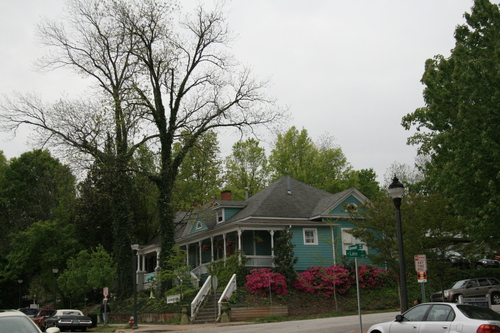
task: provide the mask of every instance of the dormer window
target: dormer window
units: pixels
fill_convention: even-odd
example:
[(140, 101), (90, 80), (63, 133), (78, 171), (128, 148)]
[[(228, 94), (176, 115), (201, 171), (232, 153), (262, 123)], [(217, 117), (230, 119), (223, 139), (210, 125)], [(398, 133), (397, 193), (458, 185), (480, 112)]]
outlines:
[(225, 222), (224, 221), (224, 210), (222, 209), (217, 211), (217, 223)]
[(203, 225), (201, 221), (197, 221), (196, 226), (196, 230), (198, 230), (202, 229)]

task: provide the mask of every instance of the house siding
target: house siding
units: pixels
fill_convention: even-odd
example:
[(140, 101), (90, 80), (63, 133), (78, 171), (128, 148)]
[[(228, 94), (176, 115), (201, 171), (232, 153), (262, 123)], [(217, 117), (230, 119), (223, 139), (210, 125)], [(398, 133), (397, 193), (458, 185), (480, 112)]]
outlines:
[(238, 208), (224, 208), (224, 219), (227, 220), (228, 220), (242, 209)]
[(295, 245), (294, 252), (295, 256), (299, 258), (298, 262), (294, 266), (297, 271), (303, 271), (309, 268), (322, 265), (325, 266), (329, 266), (333, 264), (333, 257), (330, 226), (323, 227), (319, 227), (311, 228), (317, 230), (318, 245), (305, 245), (304, 240), (303, 229), (312, 229), (307, 227), (293, 227), (289, 230), (293, 233), (292, 241)]

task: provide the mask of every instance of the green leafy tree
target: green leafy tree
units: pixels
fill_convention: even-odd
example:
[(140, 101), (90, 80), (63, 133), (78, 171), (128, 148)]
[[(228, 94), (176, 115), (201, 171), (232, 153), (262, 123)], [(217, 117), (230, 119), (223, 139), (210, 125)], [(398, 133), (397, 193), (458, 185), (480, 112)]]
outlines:
[[(222, 182), (221, 177), (222, 173), (221, 166), (219, 145), (216, 132), (211, 131), (206, 133), (199, 137), (195, 144), (186, 155), (182, 163), (179, 168), (179, 173), (176, 180), (174, 192), (174, 204), (178, 210), (189, 211), (195, 206), (204, 204), (220, 193), (220, 189)], [(174, 143), (174, 153), (180, 153), (183, 143), (183, 142)], [(188, 140), (186, 136), (183, 141)]]
[(244, 200), (246, 197), (247, 190), (250, 197), (261, 190), (267, 185), (269, 172), (268, 173), (267, 159), (264, 148), (259, 146), (259, 142), (252, 138), (250, 138), (245, 141), (238, 141), (233, 145), (231, 155), (227, 157), (224, 177), (226, 188), (231, 190), (236, 200)]
[(75, 179), (68, 166), (62, 164), (46, 150), (35, 150), (30, 152), (23, 153), (19, 157), (11, 159), (7, 165), (2, 168), (0, 195), (5, 208), (0, 213), (5, 224), (3, 227), (11, 232), (15, 232), (24, 230), (36, 221), (45, 221), (53, 219), (62, 219), (68, 221), (72, 218), (75, 195)]
[(88, 293), (95, 289), (101, 289), (110, 286), (116, 278), (116, 264), (111, 255), (105, 250), (103, 246), (99, 246), (91, 251), (83, 250), (74, 257), (70, 258), (67, 262), (67, 268), (62, 272), (57, 281), (59, 287), (67, 297), (75, 299)]
[(382, 191), (378, 182), (376, 179), (377, 175), (374, 170), (372, 168), (368, 169), (355, 170), (351, 171), (351, 176), (354, 180), (355, 187), (369, 199), (373, 199), (385, 193)]
[(498, 49), (500, 38), (500, 15), (499, 6), (487, 0), (475, 0), (471, 13), (465, 13), (466, 24), (457, 26), (455, 32), (456, 43), (449, 58), (438, 55), (426, 61), (423, 78), (425, 106), (403, 117), (403, 125), (407, 130), (414, 126), (418, 132), (408, 139), (409, 143), (419, 146), (419, 153), (430, 156), (429, 161), (425, 166), (426, 187), (435, 192), (440, 192), (453, 199), (452, 204), (456, 215), (467, 222), (466, 233), (470, 233), (475, 239), (488, 242), (492, 248), (498, 248), (500, 236), (498, 225), (500, 217), (500, 153), (498, 105), (500, 101), (500, 53)]
[(291, 127), (286, 133), (278, 135), (275, 145), (270, 154), (269, 161), (272, 177), (275, 180), (287, 174), (296, 179), (313, 186), (334, 193), (344, 190), (355, 185), (350, 175), (351, 168), (340, 148), (334, 145), (332, 137), (322, 137), (318, 145), (315, 144), (309, 136), (307, 130), (303, 129), (299, 132), (295, 127)]
[[(441, 284), (449, 267), (446, 260), (446, 252), (453, 250), (462, 252), (463, 249), (460, 242), (462, 238), (462, 229), (450, 211), (450, 201), (442, 196), (436, 194), (428, 196), (417, 194), (408, 194), (403, 198), (401, 207), (402, 219), (403, 240), (405, 256), (406, 271), (410, 272), (413, 268), (414, 255), (426, 254), (433, 267), (429, 272), (429, 278)], [(381, 267), (386, 267), (395, 275), (399, 275), (398, 248), (395, 213), (395, 208), (391, 198), (387, 196), (380, 196), (371, 201), (359, 206), (357, 210), (352, 212), (353, 217), (351, 221), (356, 227), (350, 231), (355, 237), (361, 240), (375, 250), (367, 255), (373, 263)]]
[(66, 221), (54, 220), (40, 221), (34, 223), (23, 231), (11, 235), (12, 239), (10, 252), (5, 256), (6, 264), (3, 268), (0, 274), (0, 280), (17, 280), (21, 275), (27, 284), (36, 281), (47, 291), (51, 298), (53, 286), (53, 277), (52, 268), (56, 266), (63, 271), (69, 258), (77, 254), (81, 249), (77, 239), (74, 225)]
[(295, 255), (293, 250), (295, 246), (292, 241), (293, 234), (287, 227), (286, 229), (280, 230), (275, 244), (274, 251), (274, 257), (273, 261), (276, 266), (276, 272), (282, 274), (286, 279), (288, 285), (292, 285), (293, 282), (297, 276), (297, 272), (295, 271), (294, 266), (297, 263), (298, 259)]

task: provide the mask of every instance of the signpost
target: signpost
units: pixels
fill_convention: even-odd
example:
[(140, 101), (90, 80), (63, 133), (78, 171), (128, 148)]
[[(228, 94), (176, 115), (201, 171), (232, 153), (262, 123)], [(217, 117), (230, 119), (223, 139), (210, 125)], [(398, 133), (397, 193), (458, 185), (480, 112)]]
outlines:
[(427, 270), (427, 264), (426, 255), (415, 255), (414, 257), (415, 265), (415, 269), (417, 273), (417, 278), (419, 283), (421, 283), (422, 302), (426, 302), (425, 291), (425, 283), (427, 282), (427, 278), (426, 274)]
[(358, 265), (357, 258), (365, 258), (366, 256), (366, 251), (361, 249), (363, 249), (363, 244), (352, 244), (354, 245), (350, 245), (348, 250), (346, 250), (346, 256), (351, 258), (354, 257), (355, 259), (355, 265), (356, 279), (357, 291), (358, 311), (360, 327), (360, 332), (363, 332), (362, 325), (361, 309), (360, 304), (360, 291), (359, 280)]

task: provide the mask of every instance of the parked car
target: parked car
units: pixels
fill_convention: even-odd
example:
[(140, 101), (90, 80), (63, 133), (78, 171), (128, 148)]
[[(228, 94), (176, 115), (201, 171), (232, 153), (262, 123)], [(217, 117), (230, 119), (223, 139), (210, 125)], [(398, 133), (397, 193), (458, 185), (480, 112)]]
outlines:
[(500, 268), (500, 261), (492, 259), (480, 259), (475, 262), (475, 266), (477, 269), (488, 268)]
[[(27, 315), (20, 311), (16, 310), (0, 310), (0, 332), (17, 333), (41, 333), (41, 331)], [(49, 329), (45, 333), (59, 333), (60, 329), (56, 327)]]
[(41, 329), (45, 329), (45, 328), (44, 324), (45, 320), (54, 314), (56, 310), (52, 309), (40, 309), (36, 315), (32, 318), (33, 322)]
[(58, 327), (61, 331), (70, 330), (72, 331), (77, 330), (84, 332), (90, 327), (92, 326), (92, 322), (91, 318), (84, 315), (80, 310), (70, 309), (61, 309), (56, 311), (52, 316), (47, 318), (44, 322), (44, 326), (46, 329), (50, 327)]
[(453, 267), (457, 267), (465, 269), (470, 268), (471, 262), (466, 258), (459, 253), (455, 251), (447, 251), (445, 255), (447, 261), (449, 261)]
[(479, 307), (470, 305), (447, 303), (423, 303), (410, 309), (403, 314), (397, 315), (394, 321), (387, 322), (373, 325), (368, 329), (368, 333), (395, 333), (416, 332), (423, 333), (446, 332), (475, 333), (491, 333), (500, 331), (500, 314), (488, 308)]
[(27, 316), (31, 318), (37, 315), (37, 314), (39, 310), (36, 308), (19, 308), (18, 311), (20, 311), (27, 315)]
[(486, 278), (476, 278), (457, 281), (452, 284), (449, 289), (444, 290), (444, 295), (440, 292), (432, 293), (431, 298), (432, 303), (441, 301), (458, 303), (459, 297), (482, 297), (489, 295), (492, 304), (500, 304), (500, 283), (496, 278), (488, 277)]

